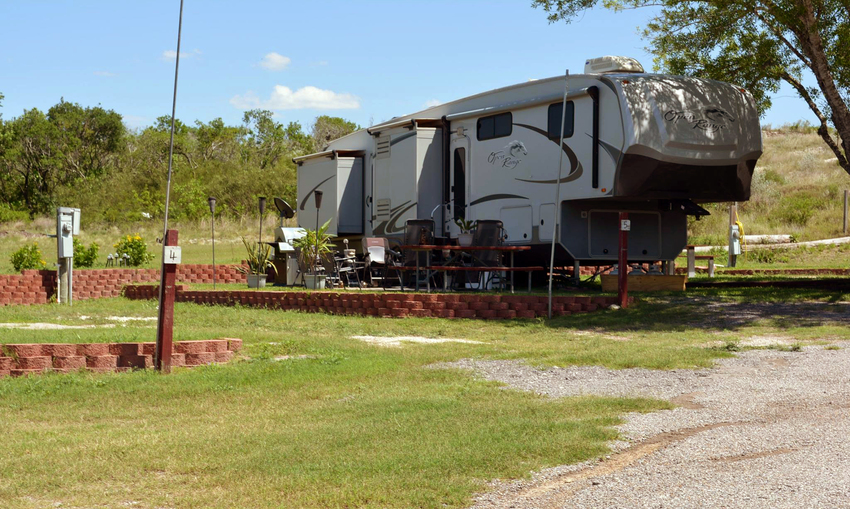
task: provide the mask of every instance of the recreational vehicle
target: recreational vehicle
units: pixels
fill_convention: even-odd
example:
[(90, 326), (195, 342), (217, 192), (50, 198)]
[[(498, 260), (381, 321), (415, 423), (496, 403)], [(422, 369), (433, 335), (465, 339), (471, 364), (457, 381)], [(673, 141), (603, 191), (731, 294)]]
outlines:
[[(630, 213), (629, 260), (635, 262), (673, 260), (687, 243), (687, 216), (707, 214), (701, 203), (748, 200), (753, 169), (762, 152), (761, 130), (753, 97), (743, 88), (712, 80), (645, 73), (637, 61), (623, 57), (604, 57), (587, 61), (584, 74), (530, 81), (464, 98), (384, 122), (333, 141), (320, 152), (298, 158), (298, 223), (307, 229), (330, 219), (332, 234), (353, 239), (375, 236), (401, 239), (407, 220), (434, 218), (437, 236), (453, 239), (460, 233), (454, 219), (502, 220), (508, 245), (527, 245), (526, 262), (548, 266), (549, 248), (555, 234), (557, 266), (577, 261), (586, 266), (616, 262), (620, 211)], [(324, 203), (318, 212), (311, 197), (316, 189), (324, 191)]]

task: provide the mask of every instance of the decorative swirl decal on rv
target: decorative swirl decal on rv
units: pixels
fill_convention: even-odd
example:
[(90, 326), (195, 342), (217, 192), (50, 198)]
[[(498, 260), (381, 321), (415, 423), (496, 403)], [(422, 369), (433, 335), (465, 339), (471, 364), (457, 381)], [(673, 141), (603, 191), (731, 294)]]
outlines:
[(397, 222), (401, 217), (406, 212), (418, 204), (415, 202), (403, 208), (404, 204), (392, 210), (392, 215), (389, 220), (383, 221), (373, 228), (373, 234), (378, 236), (401, 232), (404, 230), (404, 227), (396, 225)]
[[(570, 171), (568, 175), (560, 179), (561, 183), (571, 182), (581, 177), (583, 173), (583, 168), (576, 155), (568, 146), (565, 142), (561, 148), (566, 155), (570, 163)], [(557, 145), (558, 141), (549, 138), (548, 132), (537, 127), (525, 124), (516, 123), (512, 125), (525, 128), (530, 130), (545, 137)], [(515, 180), (524, 182), (542, 184), (553, 184), (558, 182), (558, 179), (544, 180), (533, 180), (516, 178)]]
[(522, 155), (527, 155), (528, 151), (523, 143), (518, 140), (513, 140), (501, 150), (492, 152), (488, 157), (488, 163), (497, 166), (510, 169), (516, 168), (522, 161), (519, 157)]
[(312, 196), (314, 191), (320, 187), (323, 184), (335, 176), (333, 175), (322, 181), (309, 191), (305, 195), (305, 197), (300, 204), (299, 209), (304, 211), (307, 200)]
[(734, 117), (726, 111), (718, 107), (708, 107), (700, 110), (680, 111), (671, 110), (665, 113), (664, 117), (666, 121), (671, 122), (675, 124), (682, 121), (692, 126), (692, 129), (699, 129), (709, 133), (720, 131), (728, 128), (730, 124), (736, 121)]
[(475, 200), (470, 203), (469, 206), (473, 206), (482, 203), (490, 201), (505, 199), (521, 199), (528, 200), (529, 198), (522, 196), (510, 194), (493, 194)]

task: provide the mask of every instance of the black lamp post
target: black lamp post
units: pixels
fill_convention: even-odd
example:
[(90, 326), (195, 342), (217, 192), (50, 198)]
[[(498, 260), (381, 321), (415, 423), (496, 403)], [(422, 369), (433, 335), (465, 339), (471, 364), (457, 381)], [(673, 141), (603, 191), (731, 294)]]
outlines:
[(214, 218), (216, 202), (216, 197), (208, 197), (208, 203), (211, 214), (211, 222), (212, 244), (212, 253), (213, 275), (213, 284), (215, 290), (216, 280), (215, 250)]
[(319, 234), (318, 230), (319, 222), (319, 210), (321, 206), (323, 192), (317, 189), (314, 193), (315, 203), (317, 211), (316, 214), (316, 266), (314, 270), (314, 274), (318, 274), (318, 265), (321, 261), (319, 253)]
[(260, 220), (259, 229), (258, 252), (259, 256), (259, 251), (261, 247), (262, 241), (262, 231), (264, 214), (266, 202), (266, 197), (259, 197), (259, 204)]

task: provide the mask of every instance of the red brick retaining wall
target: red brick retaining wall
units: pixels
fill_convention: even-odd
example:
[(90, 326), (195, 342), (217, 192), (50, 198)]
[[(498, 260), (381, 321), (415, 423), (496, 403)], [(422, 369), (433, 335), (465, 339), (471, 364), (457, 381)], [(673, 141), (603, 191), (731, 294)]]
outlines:
[[(74, 299), (83, 299), (120, 296), (123, 287), (128, 284), (146, 282), (158, 282), (160, 277), (158, 269), (82, 269), (73, 271)], [(46, 303), (56, 292), (56, 271), (48, 270), (25, 270), (19, 275), (0, 275), (0, 306), (15, 304), (37, 304)], [(187, 283), (212, 283), (213, 266), (204, 264), (178, 265), (177, 272), (177, 281)], [(216, 265), (216, 281), (223, 283), (244, 283), (247, 276), (237, 270), (238, 265)]]
[[(528, 295), (442, 294), (408, 293), (316, 292), (272, 291), (193, 291), (177, 289), (176, 301), (202, 304), (229, 305), (239, 304), (247, 306), (311, 312), (389, 317), (425, 317), (502, 319), (548, 317), (548, 297)], [(593, 311), (616, 303), (617, 297), (591, 296), (558, 296), (553, 298), (553, 315), (560, 316)], [(130, 285), (125, 288), (124, 296), (130, 299), (153, 299), (158, 297), (158, 287), (151, 285)]]
[[(84, 369), (97, 372), (121, 371), (153, 367), (154, 342), (140, 343), (47, 344), (12, 344), (2, 345), (0, 351), (4, 356), (0, 356), (0, 378), (7, 376), (21, 376), (41, 373), (45, 371), (69, 372)], [(172, 367), (190, 367), (212, 363), (228, 362), (242, 346), (242, 339), (224, 338), (213, 340), (174, 342), (172, 357)]]

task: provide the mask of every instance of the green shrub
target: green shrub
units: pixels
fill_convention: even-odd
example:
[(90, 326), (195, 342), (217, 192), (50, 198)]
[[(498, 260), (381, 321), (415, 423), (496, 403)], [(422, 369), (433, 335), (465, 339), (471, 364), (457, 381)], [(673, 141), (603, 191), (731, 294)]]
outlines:
[(139, 266), (145, 264), (153, 259), (153, 254), (148, 253), (146, 245), (142, 237), (137, 234), (135, 236), (127, 235), (121, 238), (118, 242), (113, 245), (116, 249), (117, 254), (122, 258), (126, 253), (129, 257), (128, 262), (130, 266)]
[(87, 249), (83, 243), (76, 238), (73, 239), (74, 255), (74, 265), (83, 268), (89, 268), (93, 267), (97, 260), (99, 249), (98, 244), (92, 243)]
[(43, 259), (37, 243), (33, 243), (32, 245), (23, 247), (13, 253), (10, 259), (12, 265), (16, 271), (20, 271), (28, 269), (41, 269), (46, 267), (46, 261)]
[(0, 203), (0, 223), (16, 221), (29, 221), (29, 214), (25, 211), (16, 210), (12, 208), (12, 207), (5, 203)]

